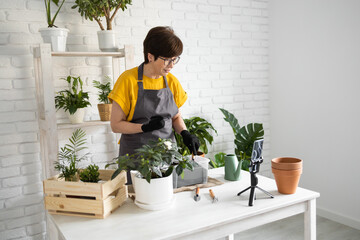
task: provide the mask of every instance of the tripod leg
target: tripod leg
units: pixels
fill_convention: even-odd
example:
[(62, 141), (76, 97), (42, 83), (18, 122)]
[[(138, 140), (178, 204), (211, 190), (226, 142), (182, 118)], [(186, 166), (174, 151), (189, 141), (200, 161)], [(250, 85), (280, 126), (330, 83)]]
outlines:
[(243, 193), (251, 188), (251, 186), (247, 188), (238, 193), (237, 196), (239, 196)]
[(268, 192), (257, 186), (255, 187), (257, 188), (267, 195), (272, 198), (274, 198), (274, 196)]
[(249, 206), (253, 206), (254, 197), (255, 193), (255, 187), (251, 187), (250, 195), (249, 200)]

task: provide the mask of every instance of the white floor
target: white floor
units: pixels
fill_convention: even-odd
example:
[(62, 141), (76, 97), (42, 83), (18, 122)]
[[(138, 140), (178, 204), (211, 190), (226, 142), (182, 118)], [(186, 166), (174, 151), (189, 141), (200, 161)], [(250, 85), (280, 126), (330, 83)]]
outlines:
[[(304, 234), (303, 213), (295, 216), (272, 223), (267, 224), (256, 228), (239, 233), (235, 235), (235, 240), (304, 240)], [(360, 240), (360, 230), (355, 229), (339, 223), (330, 220), (322, 217), (317, 216), (317, 240)]]

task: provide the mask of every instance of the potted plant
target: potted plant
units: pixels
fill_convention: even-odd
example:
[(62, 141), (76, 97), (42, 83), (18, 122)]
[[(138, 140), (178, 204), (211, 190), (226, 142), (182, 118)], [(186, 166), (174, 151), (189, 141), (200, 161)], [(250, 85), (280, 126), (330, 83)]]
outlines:
[[(199, 117), (193, 117), (189, 119), (184, 119), (184, 122), (189, 132), (194, 135), (199, 139), (200, 145), (198, 153), (198, 155), (208, 154), (208, 149), (207, 144), (212, 144), (213, 140), (213, 137), (210, 132), (211, 130), (217, 133), (217, 132), (210, 122), (204, 119)], [(179, 152), (184, 156), (189, 155), (192, 153), (190, 151), (184, 143), (182, 137), (177, 133), (175, 133), (175, 137), (177, 144), (179, 148)]]
[(79, 156), (79, 152), (87, 148), (87, 147), (83, 146), (87, 143), (85, 138), (86, 134), (82, 129), (76, 129), (72, 135), (70, 139), (69, 137), (70, 144), (65, 144), (65, 146), (61, 148), (58, 154), (58, 159), (55, 163), (55, 170), (60, 171), (59, 178), (65, 178), (65, 181), (78, 181), (78, 163), (81, 161), (86, 159), (89, 153)]
[[(75, 5), (72, 6), (72, 9), (78, 8), (78, 12), (87, 19), (91, 21), (95, 20), (100, 27), (101, 31), (96, 32), (98, 35), (99, 47), (101, 51), (109, 52), (118, 50), (118, 45), (116, 42), (115, 32), (113, 31), (113, 27), (112, 23), (119, 9), (123, 11), (127, 10), (127, 5), (131, 4), (133, 0), (89, 0), (75, 0)], [(105, 16), (106, 24), (106, 29), (100, 19)]]
[[(43, 39), (44, 43), (51, 43), (52, 51), (63, 52), (65, 51), (66, 47), (66, 43), (67, 37), (69, 30), (65, 28), (59, 28), (55, 25), (55, 21), (57, 16), (65, 1), (66, 0), (62, 0), (61, 4), (59, 6), (59, 0), (44, 0), (46, 12), (48, 28), (40, 28), (39, 31), (40, 32)], [(52, 18), (51, 13), (51, 2), (55, 4), (58, 7), (56, 12), (54, 16)]]
[(89, 101), (89, 97), (88, 92), (83, 92), (83, 83), (80, 77), (75, 77), (69, 76), (66, 78), (61, 78), (69, 83), (69, 89), (63, 90), (57, 93), (55, 97), (55, 106), (57, 110), (62, 109), (67, 113), (71, 123), (82, 123), (84, 118), (85, 113), (84, 108), (91, 105)]
[(90, 165), (86, 168), (80, 171), (79, 176), (80, 180), (84, 182), (89, 182), (96, 183), (100, 181), (102, 179), (99, 179), (100, 174), (99, 171), (99, 167), (95, 164), (91, 164), (93, 165)]
[(110, 77), (106, 76), (105, 79), (106, 77), (107, 82), (104, 84), (99, 81), (94, 80), (93, 83), (94, 86), (98, 89), (99, 89), (98, 94), (98, 99), (100, 103), (98, 105), (97, 104), (101, 122), (102, 121), (110, 121), (111, 115), (112, 104), (110, 102), (107, 96), (108, 96), (111, 91), (111, 88)]
[[(120, 156), (115, 159), (118, 167), (113, 176), (114, 177), (123, 170), (132, 170), (132, 180), (135, 192), (135, 204), (141, 208), (152, 210), (159, 210), (169, 207), (173, 202), (173, 170), (175, 167), (175, 172), (180, 176), (185, 168), (192, 170), (193, 166), (178, 151), (176, 144), (166, 139), (159, 139), (156, 141), (151, 141), (140, 148), (136, 150), (135, 154)], [(115, 163), (113, 163), (106, 166), (107, 167)]]
[(235, 136), (235, 141), (234, 139), (235, 147), (235, 154), (238, 160), (241, 165), (241, 169), (248, 171), (249, 169), (250, 162), (254, 141), (258, 140), (263, 139), (264, 133), (263, 125), (259, 123), (249, 123), (248, 125), (241, 127), (238, 122), (237, 118), (231, 113), (224, 109), (220, 108), (220, 110), (225, 116), (224, 120), (228, 122), (232, 128)]

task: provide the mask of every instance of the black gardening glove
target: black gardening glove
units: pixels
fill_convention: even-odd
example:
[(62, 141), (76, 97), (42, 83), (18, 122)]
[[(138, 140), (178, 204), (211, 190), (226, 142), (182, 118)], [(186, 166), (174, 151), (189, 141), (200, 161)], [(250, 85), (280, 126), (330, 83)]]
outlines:
[(199, 150), (200, 144), (200, 143), (198, 139), (195, 135), (190, 134), (190, 132), (186, 130), (183, 130), (181, 133), (182, 138), (183, 136), (183, 141), (185, 145), (189, 148), (190, 152), (194, 154), (195, 156), (197, 153), (198, 148)]
[(142, 125), (141, 128), (143, 132), (148, 132), (160, 129), (164, 127), (165, 123), (162, 116), (156, 115), (151, 117), (149, 123), (145, 124)]

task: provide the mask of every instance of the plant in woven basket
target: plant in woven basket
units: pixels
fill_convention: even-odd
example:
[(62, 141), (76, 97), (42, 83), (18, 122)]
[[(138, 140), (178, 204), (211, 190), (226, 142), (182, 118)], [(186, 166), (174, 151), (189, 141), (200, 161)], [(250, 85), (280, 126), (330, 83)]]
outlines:
[(234, 142), (236, 147), (235, 148), (235, 153), (240, 164), (242, 164), (242, 169), (248, 171), (252, 152), (254, 141), (258, 140), (263, 139), (264, 133), (263, 125), (259, 123), (250, 123), (245, 126), (241, 127), (240, 126), (236, 117), (231, 113), (224, 109), (220, 108), (219, 109), (225, 116), (224, 120), (228, 122), (232, 128), (235, 136)]
[[(138, 149), (136, 149), (134, 154), (130, 155), (126, 154), (126, 155), (115, 158), (118, 168), (113, 174), (112, 178), (116, 177), (122, 170), (136, 170), (150, 183), (151, 179), (157, 178), (161, 178), (166, 177), (172, 174), (174, 167), (174, 163), (176, 163), (175, 171), (178, 175), (182, 174), (184, 169), (194, 170), (192, 165), (187, 158), (183, 157), (178, 151), (177, 145), (167, 139), (163, 139), (159, 138), (158, 141), (151, 141)], [(106, 166), (107, 167), (110, 165), (115, 164), (113, 163)]]
[(101, 180), (99, 177), (100, 174), (98, 170), (99, 170), (99, 167), (95, 164), (91, 165), (90, 164), (87, 168), (82, 170), (79, 175), (81, 181), (86, 182), (91, 182), (96, 183)]
[(72, 134), (72, 135), (69, 139), (70, 144), (65, 144), (65, 146), (61, 148), (58, 154), (58, 159), (55, 163), (55, 170), (60, 171), (59, 178), (65, 178), (66, 181), (76, 181), (78, 173), (78, 163), (83, 160), (87, 159), (89, 153), (79, 156), (80, 151), (88, 148), (84, 146), (87, 143), (85, 138), (86, 134), (82, 129), (76, 129)]
[(101, 121), (109, 121), (111, 117), (111, 111), (112, 105), (109, 100), (108, 96), (112, 89), (111, 88), (111, 78), (108, 76), (105, 77), (106, 82), (102, 83), (99, 81), (94, 80), (93, 83), (94, 87), (98, 89), (98, 99), (100, 103), (98, 105), (98, 109)]
[(55, 97), (55, 106), (57, 110), (62, 109), (66, 112), (68, 111), (72, 116), (78, 109), (84, 108), (91, 105), (89, 101), (89, 97), (88, 92), (84, 92), (83, 89), (83, 83), (80, 77), (75, 77), (69, 76), (66, 78), (61, 78), (64, 80), (69, 84), (69, 89), (59, 91)]
[[(217, 135), (217, 132), (210, 122), (204, 119), (199, 117), (193, 117), (189, 119), (183, 119), (188, 131), (199, 139), (200, 144), (199, 151), (203, 152), (205, 154), (209, 153), (208, 152), (208, 148), (207, 144), (212, 144), (213, 140), (213, 136), (211, 134), (211, 130), (215, 132)], [(184, 156), (191, 154), (190, 150), (187, 147), (183, 142), (183, 140), (182, 136), (175, 132), (175, 137), (177, 144), (179, 148), (179, 152)]]

